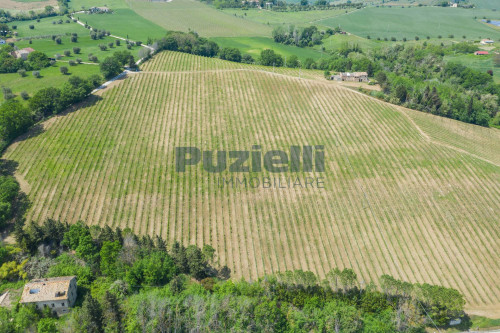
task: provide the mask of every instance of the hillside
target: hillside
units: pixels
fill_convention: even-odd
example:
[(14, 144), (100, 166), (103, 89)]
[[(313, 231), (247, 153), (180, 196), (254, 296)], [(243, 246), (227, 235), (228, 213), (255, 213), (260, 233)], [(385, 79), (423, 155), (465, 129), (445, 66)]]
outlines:
[[(43, 124), (44, 130), (14, 143), (2, 157), (18, 164), (17, 177), (33, 203), (26, 220), (42, 221), (49, 217), (73, 223), (80, 220), (93, 224), (129, 227), (138, 233), (159, 234), (169, 241), (182, 240), (186, 243), (213, 244), (220, 262), (231, 267), (233, 277), (258, 277), (268, 272), (300, 268), (313, 271), (322, 277), (333, 267), (353, 267), (365, 284), (385, 273), (407, 281), (432, 283), (457, 288), (466, 295), (469, 310), (487, 310), (497, 316), (500, 312), (499, 260), (500, 232), (498, 212), (500, 208), (500, 131), (482, 128), (392, 106), (323, 79), (320, 72), (302, 72), (299, 80), (297, 70), (285, 69), (278, 71), (178, 53), (163, 52), (143, 66), (143, 72), (134, 74), (91, 100), (86, 107), (48, 120)], [(184, 173), (175, 172), (175, 146), (194, 146), (204, 150), (251, 150), (254, 144), (261, 145), (263, 152), (275, 149), (288, 150), (291, 145), (325, 145), (326, 173), (313, 173), (312, 177), (325, 177), (325, 188), (219, 188), (217, 177), (246, 176), (227, 172), (216, 174), (205, 172), (200, 165), (191, 167)], [(305, 177), (311, 174), (271, 174), (262, 171), (253, 177)]]

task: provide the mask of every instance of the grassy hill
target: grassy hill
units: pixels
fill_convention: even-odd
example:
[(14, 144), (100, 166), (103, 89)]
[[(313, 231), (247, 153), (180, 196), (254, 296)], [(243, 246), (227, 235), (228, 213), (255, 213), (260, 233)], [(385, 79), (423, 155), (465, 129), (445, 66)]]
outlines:
[[(219, 263), (229, 265), (234, 277), (258, 277), (268, 272), (299, 268), (316, 272), (322, 277), (333, 267), (352, 267), (366, 284), (385, 273), (407, 281), (431, 283), (455, 287), (466, 295), (469, 309), (499, 309), (500, 288), (498, 284), (500, 239), (498, 220), (500, 189), (500, 132), (389, 105), (321, 78), (321, 72), (303, 71), (299, 80), (297, 70), (264, 68), (165, 51), (143, 66), (143, 70), (104, 92), (79, 110), (55, 117), (44, 123), (44, 130), (11, 145), (2, 157), (18, 164), (17, 176), (32, 202), (26, 219), (38, 221), (51, 217), (73, 223), (80, 220), (93, 224), (129, 227), (138, 233), (159, 234), (169, 241), (182, 240), (186, 243), (211, 244), (217, 249)], [(325, 188), (219, 188), (217, 177), (246, 176), (224, 172), (220, 175), (208, 173), (198, 165), (181, 174), (174, 170), (174, 148), (181, 146), (196, 146), (203, 150), (251, 150), (253, 144), (261, 144), (263, 152), (275, 149), (288, 150), (290, 145), (325, 145), (326, 172), (311, 175), (325, 177)], [(273, 174), (263, 172), (253, 175), (259, 177), (304, 177), (312, 174)]]
[(412, 40), (416, 35), (424, 39), (427, 35), (434, 39), (440, 35), (446, 39), (451, 33), (457, 38), (464, 35), (471, 39), (488, 38), (500, 39), (500, 31), (478, 21), (484, 17), (491, 19), (500, 18), (500, 13), (489, 10), (433, 7), (391, 7), (369, 7), (348, 14), (319, 21), (316, 24), (334, 27), (340, 25), (345, 31), (364, 37), (368, 35), (372, 37), (388, 38), (395, 37), (399, 40), (404, 37)]

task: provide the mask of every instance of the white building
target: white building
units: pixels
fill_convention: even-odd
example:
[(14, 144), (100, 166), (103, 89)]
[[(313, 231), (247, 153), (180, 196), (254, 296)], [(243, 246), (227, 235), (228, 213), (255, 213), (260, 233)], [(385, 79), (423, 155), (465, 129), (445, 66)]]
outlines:
[(6, 41), (4, 39), (0, 39), (0, 45), (2, 45), (6, 44)]
[(60, 315), (68, 312), (69, 307), (73, 306), (77, 297), (77, 285), (75, 276), (68, 276), (66, 277), (60, 277), (44, 279), (36, 279), (31, 281), (25, 285), (21, 298), (20, 303), (25, 304), (35, 304), (38, 309), (41, 309), (49, 307), (52, 311)]

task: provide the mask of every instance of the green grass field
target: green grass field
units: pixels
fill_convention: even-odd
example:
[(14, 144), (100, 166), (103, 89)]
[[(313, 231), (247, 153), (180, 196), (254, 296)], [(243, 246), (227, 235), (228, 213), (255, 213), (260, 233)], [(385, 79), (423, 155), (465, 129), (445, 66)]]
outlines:
[(470, 2), (476, 6), (478, 8), (491, 9), (495, 9), (500, 10), (500, 2), (496, 0), (470, 0)]
[(359, 36), (384, 37), (390, 38), (395, 37), (399, 40), (405, 37), (412, 40), (416, 35), (423, 39), (427, 36), (435, 38), (440, 35), (446, 39), (452, 33), (457, 39), (464, 35), (469, 39), (491, 38), (500, 39), (500, 30), (494, 29), (474, 19), (474, 15), (481, 19), (485, 15), (490, 18), (500, 18), (500, 12), (495, 12), (484, 10), (470, 10), (458, 8), (425, 7), (387, 8), (380, 8), (368, 7), (350, 14), (316, 22), (319, 24), (332, 27), (340, 25), (342, 29)]
[[(115, 43), (116, 39), (111, 37), (106, 37), (99, 40), (92, 40), (88, 34), (78, 38), (78, 42), (76, 43), (71, 42), (69, 36), (61, 36), (62, 44), (55, 43), (51, 38), (47, 39), (33, 39), (30, 45), (28, 40), (24, 40), (16, 42), (15, 45), (20, 48), (30, 47), (38, 51), (45, 52), (49, 57), (53, 57), (57, 54), (63, 55), (64, 50), (72, 51), (70, 58), (64, 56), (62, 60), (73, 60), (79, 58), (86, 62), (88, 61), (88, 55), (91, 53), (99, 58), (99, 60), (103, 60), (107, 57), (112, 55), (116, 51), (126, 50), (126, 45), (124, 41), (120, 40), (120, 46), (113, 45), (113, 48), (109, 48), (105, 51), (100, 50), (99, 45), (103, 44), (107, 45), (111, 42)], [(137, 59), (138, 51), (141, 47), (136, 46), (129, 50)], [(78, 47), (81, 49), (80, 54), (73, 54), (73, 47)]]
[(267, 25), (254, 22), (237, 17), (224, 11), (217, 10), (212, 7), (195, 0), (177, 0), (167, 3), (140, 1), (130, 1), (129, 3), (132, 9), (145, 18), (167, 30), (187, 31), (190, 29), (196, 31), (203, 37), (252, 37), (256, 36), (267, 37), (271, 36), (271, 27)]
[(142, 17), (132, 10), (127, 8), (121, 8), (119, 9), (114, 9), (113, 13), (109, 14), (87, 14), (81, 13), (74, 15), (81, 21), (88, 24), (94, 28), (110, 31), (111, 33), (115, 35), (133, 40), (139, 40), (146, 42), (149, 37), (154, 39), (159, 38), (165, 35), (165, 29), (154, 23)]
[[(302, 26), (314, 24), (318, 21), (333, 17), (336, 17), (340, 15), (345, 15), (346, 10), (318, 10), (295, 12), (280, 12), (268, 10), (254, 9), (245, 10), (237, 9), (224, 9), (223, 12), (228, 14), (235, 15), (239, 18), (263, 24), (278, 25), (285, 24), (287, 25), (292, 24)], [(350, 8), (348, 12), (353, 11)]]
[[(76, 33), (79, 35), (88, 35), (89, 31), (82, 26), (70, 20), (70, 23), (65, 23), (68, 18), (66, 17), (57, 16), (55, 17), (50, 17), (41, 19), (39, 23), (34, 20), (26, 21), (16, 21), (8, 23), (10, 26), (17, 25), (17, 29), (13, 31), (18, 31), (18, 38), (31, 37), (43, 36), (58, 35), (63, 35), (67, 34)], [(61, 20), (60, 19), (64, 20), (62, 24), (53, 24), (52, 22)], [(34, 25), (34, 29), (29, 29), (29, 25)]]
[[(13, 93), (18, 95), (21, 91), (27, 91), (31, 96), (37, 91), (43, 88), (52, 87), (60, 87), (68, 80), (71, 75), (76, 75), (82, 77), (87, 77), (93, 74), (100, 74), (99, 66), (95, 65), (88, 65), (82, 64), (75, 66), (69, 66), (69, 64), (62, 62), (57, 62), (56, 65), (40, 70), (41, 76), (40, 78), (35, 78), (32, 74), (32, 72), (27, 72), (25, 77), (21, 77), (18, 73), (0, 74), (0, 87), (4, 86), (11, 88)], [(59, 68), (61, 66), (67, 66), (70, 74), (66, 75), (61, 75)], [(3, 94), (0, 97), (0, 102), (3, 102)]]
[(500, 67), (495, 67), (494, 64), (492, 55), (484, 56), (476, 56), (472, 54), (470, 55), (445, 55), (445, 61), (450, 61), (463, 64), (464, 65), (474, 69), (479, 70), (483, 72), (487, 72), (488, 70), (492, 70), (494, 74), (494, 78), (497, 83), (500, 83)]
[(219, 38), (210, 38), (218, 43), (220, 47), (235, 47), (241, 50), (242, 54), (247, 53), (253, 56), (255, 59), (260, 56), (261, 51), (265, 49), (271, 49), (285, 57), (289, 57), (292, 55), (296, 55), (300, 60), (304, 60), (307, 58), (312, 58), (316, 60), (327, 55), (319, 50), (317, 50), (310, 48), (301, 48), (294, 46), (280, 44), (273, 41), (272, 38), (258, 37), (240, 37), (228, 38), (221, 37)]
[[(102, 99), (75, 112), (55, 116), (43, 125), (44, 131), (10, 146), (2, 157), (18, 163), (17, 176), (32, 203), (26, 220), (42, 221), (48, 217), (73, 223), (79, 220), (92, 224), (129, 227), (139, 234), (160, 235), (169, 242), (180, 239), (186, 244), (211, 244), (216, 250), (220, 265), (229, 265), (233, 277), (257, 278), (267, 273), (295, 269), (311, 270), (322, 277), (333, 267), (352, 267), (363, 281), (375, 281), (383, 273), (411, 282), (425, 282), (458, 288), (466, 297), (468, 309), (499, 305), (500, 287), (497, 282), (500, 273), (498, 216), (500, 189), (500, 132), (390, 105), (323, 79), (301, 79), (284, 69), (264, 71), (258, 67), (173, 52), (163, 52), (145, 64), (143, 70), (101, 93)], [(191, 167), (184, 173), (175, 172), (174, 146), (196, 146), (203, 150), (246, 150), (259, 143), (264, 152), (273, 149), (288, 150), (290, 145), (325, 145), (326, 173), (271, 174), (266, 171), (251, 175), (261, 177), (325, 177), (325, 188), (219, 188), (216, 177), (244, 177), (246, 173), (207, 174), (200, 165)]]

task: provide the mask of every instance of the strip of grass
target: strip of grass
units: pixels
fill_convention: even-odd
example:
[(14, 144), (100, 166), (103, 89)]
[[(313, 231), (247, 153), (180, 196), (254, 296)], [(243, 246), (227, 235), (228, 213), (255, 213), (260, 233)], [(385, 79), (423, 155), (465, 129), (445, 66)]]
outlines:
[(327, 55), (318, 50), (311, 48), (301, 48), (294, 46), (275, 43), (271, 38), (259, 37), (248, 37), (222, 38), (219, 37), (211, 39), (218, 43), (220, 47), (236, 47), (243, 53), (247, 53), (256, 58), (260, 55), (261, 51), (265, 49), (271, 49), (283, 56), (289, 57), (292, 55), (296, 55), (299, 59), (304, 60), (307, 58), (312, 58), (316, 60)]
[(281, 12), (268, 10), (256, 9), (243, 10), (239, 9), (224, 9), (223, 12), (230, 14), (243, 19), (263, 24), (276, 25), (280, 25), (284, 24), (288, 25), (292, 24), (297, 25), (302, 25), (315, 24), (316, 21), (338, 16), (346, 13), (346, 11), (350, 12), (354, 10), (351, 9), (347, 10), (316, 10), (292, 12)]

